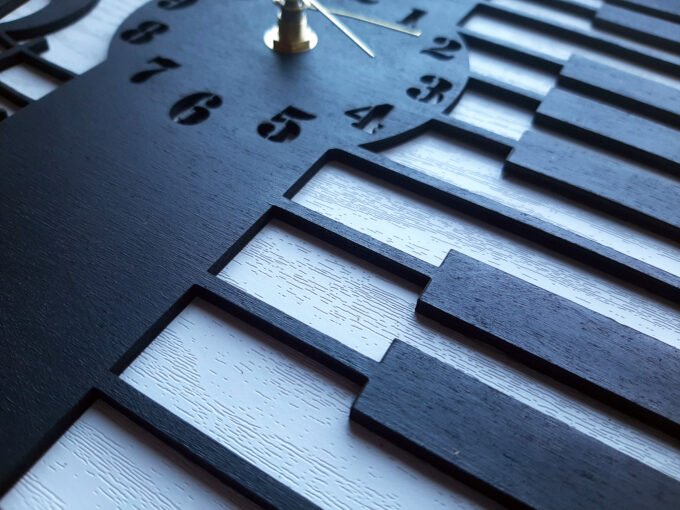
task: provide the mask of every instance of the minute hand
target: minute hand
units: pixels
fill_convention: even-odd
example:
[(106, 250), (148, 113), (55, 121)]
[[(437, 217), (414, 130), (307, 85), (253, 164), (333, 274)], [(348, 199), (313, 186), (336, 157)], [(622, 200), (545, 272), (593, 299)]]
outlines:
[(368, 55), (372, 58), (375, 56), (372, 50), (342, 22), (317, 0), (306, 0), (311, 6), (317, 10), (339, 29)]

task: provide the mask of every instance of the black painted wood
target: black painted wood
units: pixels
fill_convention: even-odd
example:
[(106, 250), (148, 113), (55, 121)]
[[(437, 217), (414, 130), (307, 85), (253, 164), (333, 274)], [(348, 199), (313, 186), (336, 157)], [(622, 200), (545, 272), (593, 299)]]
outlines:
[(667, 19), (673, 21), (680, 22), (680, 5), (673, 0), (608, 0), (608, 3), (622, 6), (634, 10), (656, 16), (662, 19)]
[[(44, 8), (26, 17), (3, 23), (0, 23), (0, 32), (4, 32), (17, 39), (27, 39), (34, 38), (59, 29), (69, 25), (86, 14), (97, 4), (98, 0), (51, 0)], [(16, 5), (12, 5), (12, 9), (16, 7)]]
[(680, 483), (671, 480), (650, 468), (501, 393), (400, 341), (395, 341), (375, 371), (352, 408), (352, 419), (379, 431), (394, 441), (404, 441), (415, 451), (484, 491), (492, 493), (507, 506), (550, 509), (599, 508), (635, 509), (642, 508), (675, 509), (680, 496)]
[[(560, 89), (553, 89), (537, 109), (536, 122), (542, 125), (566, 132), (618, 150), (625, 156), (637, 158), (642, 161), (656, 166), (661, 170), (673, 175), (680, 175), (680, 144), (678, 144), (678, 131), (646, 119), (582, 96)], [(639, 133), (646, 133), (643, 138)]]
[(643, 78), (579, 56), (573, 55), (561, 71), (559, 80), (562, 86), (590, 95), (668, 124), (677, 126), (680, 122), (680, 98), (676, 89), (659, 83), (652, 82)]
[(529, 131), (524, 135), (507, 160), (505, 169), (509, 174), (519, 176), (553, 189), (560, 189), (566, 194), (582, 200), (590, 206), (599, 207), (603, 212), (616, 214), (623, 220), (633, 222), (674, 239), (680, 239), (680, 185), (675, 181), (588, 149), (582, 148), (559, 137), (537, 132)]
[[(658, 427), (677, 433), (678, 407), (673, 392), (678, 376), (678, 351), (477, 263), (450, 256), (440, 270), (288, 201), (325, 161), (338, 159), (578, 261), (671, 299), (680, 299), (680, 279), (652, 266), (371, 153), (431, 128), (486, 146), (504, 158), (514, 146), (518, 159), (528, 138), (519, 143), (446, 118), (470, 78), (466, 50), (456, 26), (473, 8), (540, 29), (672, 73), (678, 66), (607, 41), (470, 1), (428, 1), (420, 39), (348, 21), (379, 55), (371, 61), (320, 17), (309, 14), (322, 42), (311, 54), (276, 56), (260, 40), (275, 18), (268, 2), (206, 0), (151, 2), (123, 24), (113, 42), (108, 61), (0, 125), (0, 274), (0, 355), (4, 361), (0, 377), (0, 493), (8, 489), (81, 413), (94, 392), (228, 483), (262, 503), (277, 508), (307, 508), (309, 503), (115, 378), (196, 295), (205, 298), (360, 384), (370, 381), (353, 410), (353, 418), (505, 503), (550, 508), (672, 506), (679, 484), (398, 342), (379, 364), (214, 277), (271, 217), (282, 219), (419, 285), (434, 278), (421, 300), (420, 310), (514, 353), (521, 360)], [(554, 117), (573, 134), (590, 133), (597, 143), (605, 141), (627, 156), (677, 164), (677, 153), (651, 135), (670, 137), (671, 128), (625, 115), (595, 101), (594, 97), (668, 123), (678, 116), (678, 95), (668, 88), (575, 58), (562, 70), (562, 84), (592, 97), (554, 91), (539, 108), (539, 121)], [(33, 58), (47, 47), (40, 38), (20, 44), (10, 39), (32, 38), (68, 24), (97, 3), (92, 0), (55, 0), (33, 17), (0, 26), (1, 59)], [(415, 7), (407, 0), (377, 3), (340, 0), (335, 4), (395, 22)], [(387, 118), (363, 126), (346, 112), (383, 103), (393, 107)], [(563, 63), (507, 44), (507, 53), (557, 73)], [(475, 84), (535, 107), (540, 101), (500, 82), (487, 83), (479, 76)], [(656, 201), (631, 202), (588, 181), (588, 201), (596, 190), (609, 200), (646, 214)], [(438, 37), (451, 39), (455, 51), (431, 56)], [(575, 101), (579, 113), (595, 105), (593, 118), (568, 117)], [(463, 31), (480, 46), (500, 46)], [(668, 223), (676, 217), (656, 211), (654, 219)], [(465, 446), (461, 456), (448, 448), (455, 442)], [(443, 78), (451, 88), (430, 91)], [(452, 279), (470, 293), (454, 293)], [(50, 68), (66, 82), (73, 76)], [(560, 317), (570, 321), (568, 331), (557, 322)], [(550, 343), (536, 335), (550, 333)], [(460, 274), (461, 259), (469, 270)]]
[(618, 6), (605, 4), (598, 11), (593, 21), (594, 26), (615, 31), (649, 43), (654, 44), (677, 51), (680, 49), (680, 24), (671, 21), (660, 19), (651, 15), (635, 12)]
[(524, 362), (560, 380), (573, 385), (611, 405), (616, 406), (674, 434), (680, 434), (680, 401), (676, 398), (680, 380), (680, 351), (660, 341), (656, 340), (529, 283), (456, 252), (451, 251), (418, 301), (418, 309), (420, 313), (502, 349)]
[[(437, 45), (435, 36), (459, 40), (451, 21), (464, 16), (472, 2), (451, 5), (434, 1), (422, 23), (422, 39), (366, 25), (357, 28), (379, 55), (371, 60), (321, 17), (310, 14), (324, 39), (313, 52), (292, 56), (277, 55), (264, 46), (261, 35), (275, 22), (275, 9), (267, 2), (204, 0), (184, 8), (165, 9), (166, 2), (150, 2), (122, 25), (112, 44), (109, 61), (0, 124), (0, 152), (3, 156), (0, 191), (2, 289), (0, 295), (0, 352), (5, 363), (0, 378), (0, 452), (0, 491), (6, 490), (74, 418), (78, 402), (141, 343), (148, 342), (180, 300), (229, 253), (233, 254), (272, 208), (330, 148), (354, 149), (357, 145), (400, 134), (436, 116), (461, 94), (469, 74), (464, 46), (456, 46), (455, 57), (444, 61), (420, 52)], [(388, 103), (395, 107), (375, 134), (353, 126), (347, 110)], [(388, 19), (412, 11), (410, 2), (382, 6), (374, 15)], [(437, 75), (451, 84), (442, 96), (428, 96), (429, 76)], [(258, 135), (258, 127), (269, 125), (289, 135), (281, 144)], [(158, 55), (179, 65), (141, 80), (138, 73), (158, 68)], [(279, 115), (291, 106), (315, 116), (313, 120), (288, 110), (300, 133)]]

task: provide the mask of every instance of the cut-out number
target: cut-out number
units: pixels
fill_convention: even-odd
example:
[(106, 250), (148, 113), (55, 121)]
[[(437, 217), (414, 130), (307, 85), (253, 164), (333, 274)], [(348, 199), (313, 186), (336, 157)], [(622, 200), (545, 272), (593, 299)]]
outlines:
[(175, 69), (181, 66), (173, 60), (162, 57), (157, 57), (148, 61), (149, 64), (154, 64), (156, 67), (152, 69), (148, 69), (137, 73), (130, 78), (131, 82), (138, 84), (143, 83), (147, 81), (156, 75), (167, 71), (171, 69)]
[(271, 122), (263, 122), (258, 126), (257, 131), (260, 136), (270, 141), (280, 143), (293, 141), (301, 134), (301, 127), (297, 121), (309, 121), (315, 119), (315, 115), (306, 112), (293, 106), (289, 106), (275, 116), (271, 118)]
[(356, 120), (357, 121), (351, 124), (354, 127), (370, 134), (374, 134), (383, 128), (384, 124), (382, 122), (390, 113), (393, 109), (393, 106), (388, 104), (383, 104), (375, 106), (370, 106), (353, 109), (344, 113), (346, 115)]
[(223, 102), (221, 97), (209, 92), (202, 92), (190, 95), (178, 101), (170, 110), (170, 116), (173, 121), (182, 125), (197, 125), (207, 120), (211, 114), (210, 110), (214, 110), (222, 106)]
[(430, 75), (425, 75), (420, 78), (420, 82), (428, 86), (423, 89), (425, 90), (415, 87), (407, 89), (407, 95), (417, 101), (429, 104), (440, 104), (445, 98), (445, 94), (453, 88), (453, 84), (445, 79)]
[(456, 55), (455, 55), (462, 47), (461, 43), (453, 39), (451, 39), (441, 36), (433, 38), (433, 41), (437, 46), (420, 51), (422, 53), (442, 61), (446, 61), (454, 59)]
[(198, 0), (160, 0), (158, 3), (158, 7), (167, 10), (175, 10), (185, 8), (196, 4)]
[(412, 28), (417, 28), (417, 25), (421, 18), (422, 18), (428, 13), (421, 9), (412, 9), (412, 11), (406, 16), (402, 20), (398, 21), (398, 23), (407, 27)]
[(132, 44), (145, 44), (153, 41), (155, 37), (168, 31), (169, 27), (163, 23), (152, 21), (144, 21), (137, 28), (124, 31), (121, 35), (122, 40)]

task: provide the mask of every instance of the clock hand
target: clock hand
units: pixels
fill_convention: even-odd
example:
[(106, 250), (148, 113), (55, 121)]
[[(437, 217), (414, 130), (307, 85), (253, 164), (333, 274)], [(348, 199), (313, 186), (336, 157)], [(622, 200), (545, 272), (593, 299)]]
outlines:
[(318, 11), (324, 16), (348, 37), (368, 55), (373, 58), (375, 55), (371, 49), (343, 23), (331, 12), (317, 0), (304, 0), (310, 5)]
[[(422, 31), (418, 29), (412, 29), (399, 24), (390, 22), (376, 18), (363, 15), (341, 9), (327, 8), (328, 11), (336, 16), (348, 18), (360, 21), (410, 35), (416, 37), (422, 36)], [(310, 6), (314, 11), (316, 7)]]

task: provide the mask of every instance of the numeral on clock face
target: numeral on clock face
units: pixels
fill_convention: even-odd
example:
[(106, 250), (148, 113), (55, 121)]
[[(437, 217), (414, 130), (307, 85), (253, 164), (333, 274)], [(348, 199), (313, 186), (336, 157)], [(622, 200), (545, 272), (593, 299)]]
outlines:
[(427, 12), (421, 9), (413, 9), (410, 13), (401, 20), (398, 23), (407, 27), (412, 28), (416, 28), (418, 23), (427, 13)]
[(169, 30), (169, 27), (165, 24), (153, 21), (147, 21), (141, 23), (137, 28), (128, 30), (121, 34), (121, 38), (125, 41), (132, 44), (145, 44), (151, 42), (157, 35), (161, 35)]
[(456, 57), (454, 56), (462, 47), (461, 43), (455, 40), (440, 36), (433, 38), (433, 41), (437, 46), (422, 50), (421, 53), (432, 57), (438, 60), (445, 61), (451, 60)]
[(154, 68), (141, 71), (130, 78), (131, 82), (139, 84), (147, 81), (156, 75), (167, 71), (171, 69), (175, 69), (180, 67), (180, 65), (174, 61), (170, 59), (162, 57), (157, 57), (148, 61), (148, 63), (157, 66)]
[(427, 86), (423, 89), (416, 87), (407, 88), (407, 95), (417, 101), (429, 104), (438, 104), (445, 100), (445, 93), (449, 91), (453, 88), (453, 84), (449, 81), (443, 78), (437, 77), (433, 75), (425, 75), (420, 78), (420, 82)]
[(209, 92), (203, 92), (190, 95), (178, 101), (170, 110), (170, 116), (174, 122), (184, 125), (196, 125), (206, 121), (211, 116), (211, 111), (222, 106), (223, 102), (221, 97)]
[(384, 124), (382, 122), (390, 113), (394, 107), (388, 104), (381, 104), (376, 106), (370, 106), (353, 109), (345, 112), (346, 115), (356, 120), (357, 121), (351, 124), (354, 127), (370, 134), (374, 134), (383, 128)]
[(304, 121), (309, 121), (315, 119), (315, 115), (306, 112), (293, 106), (289, 106), (271, 118), (271, 122), (264, 122), (259, 125), (257, 131), (260, 136), (270, 141), (280, 143), (293, 141), (300, 135), (301, 131), (300, 124), (295, 120)]

